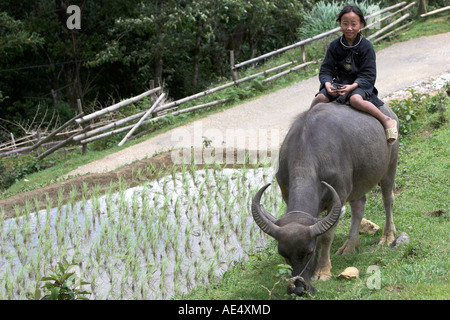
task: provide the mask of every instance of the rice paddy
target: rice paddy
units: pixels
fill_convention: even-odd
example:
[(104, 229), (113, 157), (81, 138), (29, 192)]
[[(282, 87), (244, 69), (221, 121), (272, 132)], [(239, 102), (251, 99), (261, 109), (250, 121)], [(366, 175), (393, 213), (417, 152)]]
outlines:
[[(261, 185), (270, 182), (274, 183), (274, 169), (268, 165), (256, 168), (231, 169), (218, 167), (199, 170), (195, 167), (185, 166), (179, 172), (169, 172), (164, 176), (134, 188), (127, 188), (124, 183), (104, 195), (95, 195), (89, 199), (75, 200), (79, 190), (72, 189), (68, 202), (61, 192), (58, 203), (53, 203), (49, 198), (45, 208), (31, 209), (39, 206), (30, 202), (14, 219), (0, 219), (0, 299), (24, 299), (40, 285), (39, 280), (64, 258), (79, 267), (83, 281), (89, 282), (90, 299), (167, 299), (186, 292), (198, 285), (203, 285), (222, 274), (235, 262), (246, 258), (250, 250), (265, 243), (266, 237), (254, 223), (250, 209), (251, 199)], [(280, 212), (283, 204), (277, 187), (273, 187), (265, 194), (264, 205), (270, 212)]]

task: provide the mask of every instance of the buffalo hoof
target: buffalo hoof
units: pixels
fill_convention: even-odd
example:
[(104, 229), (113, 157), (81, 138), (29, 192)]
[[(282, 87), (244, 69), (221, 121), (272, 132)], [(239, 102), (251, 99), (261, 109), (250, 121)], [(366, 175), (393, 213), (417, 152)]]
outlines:
[(395, 239), (395, 231), (393, 232), (384, 232), (380, 240), (379, 244), (382, 245), (382, 244), (391, 245), (391, 244)]
[(348, 240), (347, 240), (341, 248), (340, 247), (336, 253), (338, 255), (346, 254), (350, 254), (354, 253), (357, 247), (355, 244)]
[(332, 266), (328, 267), (317, 268), (312, 279), (315, 280), (319, 280), (326, 281), (331, 279), (332, 277), (331, 271), (331, 267)]

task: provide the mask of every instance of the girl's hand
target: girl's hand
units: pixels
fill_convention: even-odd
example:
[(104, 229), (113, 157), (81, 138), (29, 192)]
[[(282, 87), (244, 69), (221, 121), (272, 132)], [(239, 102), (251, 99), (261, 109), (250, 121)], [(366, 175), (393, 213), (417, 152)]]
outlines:
[(333, 88), (330, 82), (326, 82), (325, 85), (325, 87), (329, 95), (330, 94), (332, 96), (337, 96), (339, 93), (337, 89)]
[(358, 87), (358, 84), (356, 83), (354, 83), (350, 85), (343, 85), (341, 88), (337, 89), (337, 94), (342, 95), (340, 96), (344, 96), (346, 95), (350, 92), (354, 90)]

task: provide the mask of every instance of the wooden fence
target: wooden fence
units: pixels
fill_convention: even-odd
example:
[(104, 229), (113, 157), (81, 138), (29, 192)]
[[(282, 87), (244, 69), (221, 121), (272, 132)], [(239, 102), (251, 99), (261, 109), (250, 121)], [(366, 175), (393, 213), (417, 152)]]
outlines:
[[(233, 51), (230, 55), (232, 81), (196, 94), (174, 101), (163, 103), (164, 94), (161, 87), (154, 88), (134, 97), (87, 115), (79, 114), (45, 137), (38, 133), (0, 145), (0, 156), (24, 152), (29, 152), (37, 150), (37, 158), (42, 159), (61, 148), (70, 145), (81, 145), (85, 146), (89, 143), (113, 135), (129, 131), (118, 145), (122, 145), (131, 138), (135, 130), (140, 126), (144, 126), (164, 118), (169, 114), (173, 116), (226, 103), (232, 99), (222, 99), (179, 110), (179, 106), (183, 104), (260, 77), (264, 77), (263, 83), (274, 80), (289, 73), (303, 69), (313, 64), (319, 64), (321, 60), (306, 61), (306, 46), (318, 40), (334, 34), (340, 31), (339, 27), (326, 32), (240, 63), (235, 64)], [(368, 25), (364, 27), (365, 36), (373, 43), (380, 41), (392, 34), (409, 26), (413, 21), (404, 23), (407, 19), (411, 19), (410, 13), (404, 13), (413, 6), (415, 2), (408, 3), (404, 1), (367, 16)], [(301, 48), (301, 59), (288, 62), (239, 79), (238, 69), (250, 66), (277, 55), (299, 47)], [(156, 94), (160, 95), (149, 109), (119, 120), (99, 121), (99, 118), (124, 107)], [(74, 126), (78, 128), (66, 133), (66, 138), (59, 141), (54, 141), (63, 130)], [(394, 20), (371, 35), (370, 33), (375, 27), (392, 20)], [(43, 154), (38, 150), (42, 148), (49, 148)], [(381, 16), (390, 11), (394, 12), (382, 17)], [(161, 115), (162, 111), (167, 113)]]

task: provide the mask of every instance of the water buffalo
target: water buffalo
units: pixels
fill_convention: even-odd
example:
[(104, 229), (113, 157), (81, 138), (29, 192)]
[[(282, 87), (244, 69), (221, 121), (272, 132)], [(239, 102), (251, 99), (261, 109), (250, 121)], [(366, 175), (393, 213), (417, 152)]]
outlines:
[[(314, 290), (310, 283), (311, 278), (326, 280), (331, 279), (330, 249), (342, 206), (348, 201), (351, 208), (351, 224), (348, 238), (337, 254), (352, 253), (358, 246), (358, 231), (363, 216), (367, 193), (377, 184), (380, 184), (386, 219), (380, 243), (390, 244), (394, 239), (396, 232), (392, 216), (394, 197), (393, 193), (398, 155), (398, 139), (392, 146), (387, 143), (384, 129), (380, 122), (370, 115), (356, 110), (346, 105), (334, 103), (322, 103), (298, 116), (293, 123), (280, 149), (279, 166), (276, 176), (283, 198), (287, 206), (287, 213), (278, 219), (265, 210), (260, 201), (263, 192), (269, 185), (262, 187), (252, 199), (252, 214), (255, 221), (262, 230), (277, 240), (279, 253), (293, 269), (292, 276), (297, 278), (293, 287), (288, 288), (288, 293), (295, 293), (300, 296), (304, 290)], [(382, 105), (381, 111), (398, 122), (398, 118), (387, 105)], [(321, 220), (318, 214), (327, 209), (327, 216)], [(319, 243), (321, 248), (319, 257), (318, 255)]]

